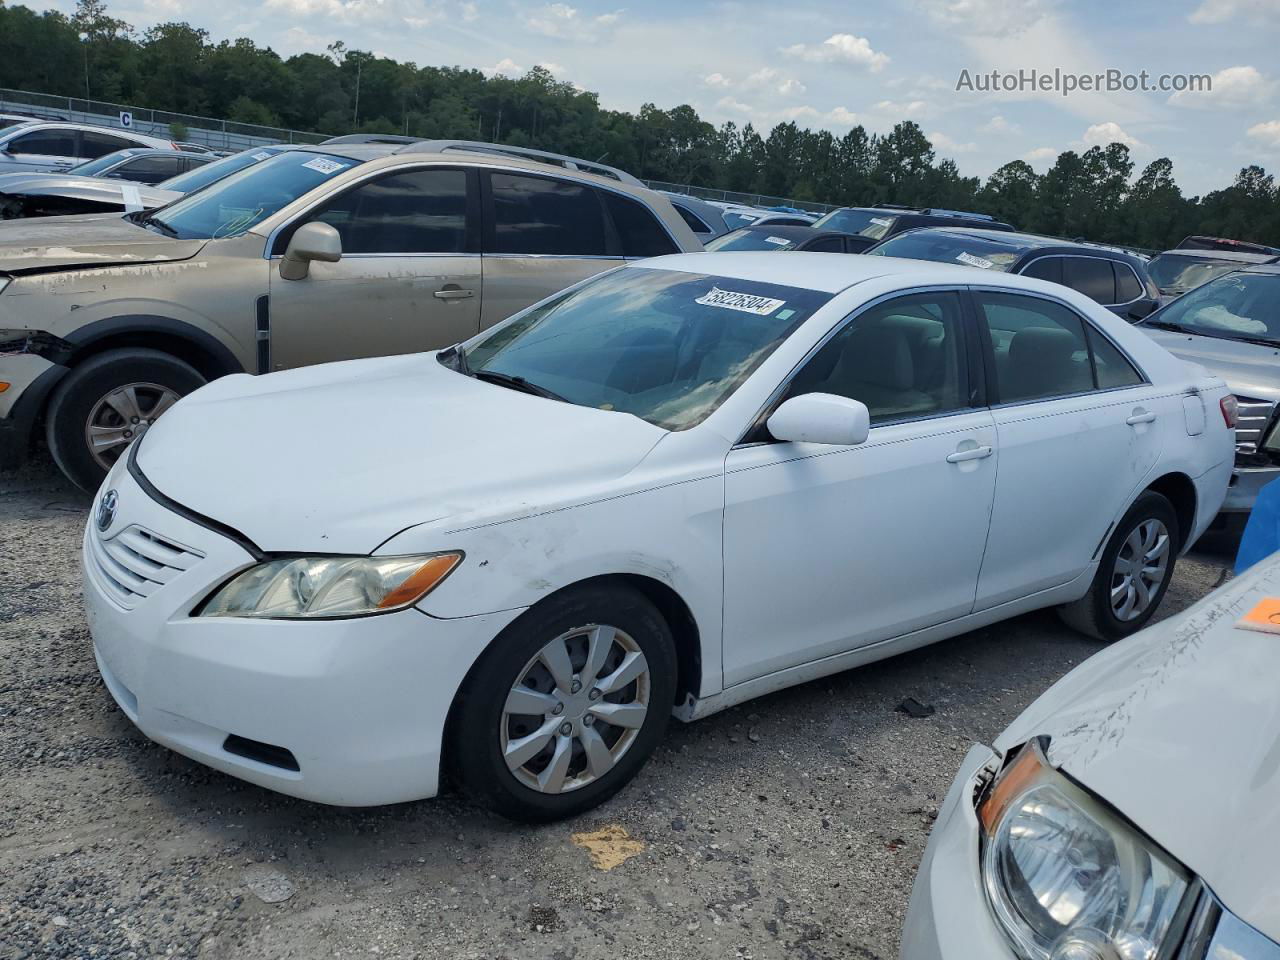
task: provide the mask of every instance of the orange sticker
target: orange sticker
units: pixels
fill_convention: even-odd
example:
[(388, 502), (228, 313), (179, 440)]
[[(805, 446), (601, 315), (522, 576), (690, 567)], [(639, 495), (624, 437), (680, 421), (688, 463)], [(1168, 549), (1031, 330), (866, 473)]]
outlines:
[(1280, 598), (1265, 597), (1237, 623), (1237, 627), (1269, 633), (1280, 633)]

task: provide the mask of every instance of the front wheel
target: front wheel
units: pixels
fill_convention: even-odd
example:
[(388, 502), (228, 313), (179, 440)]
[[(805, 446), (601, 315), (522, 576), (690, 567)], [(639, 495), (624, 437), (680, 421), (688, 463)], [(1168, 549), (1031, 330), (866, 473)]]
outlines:
[(501, 633), (474, 668), (460, 695), (451, 726), (450, 752), (463, 785), (479, 802), (512, 819), (537, 823), (573, 816), (604, 802), (635, 776), (663, 736), (674, 698), (676, 662), (671, 631), (661, 614), (641, 593), (618, 587), (586, 587), (557, 596), (531, 609)]
[(1117, 525), (1106, 545), (1089, 593), (1079, 600), (1058, 609), (1067, 624), (1088, 635), (1104, 641), (1119, 640), (1141, 629), (1153, 616), (1171, 581), (1180, 543), (1180, 532), (1176, 514), (1167, 497), (1148, 490), (1142, 494)]
[(89, 492), (96, 490), (113, 464), (122, 456), (130, 443), (139, 437), (179, 399), (205, 383), (205, 379), (189, 364), (161, 351), (137, 348), (112, 350), (92, 357), (73, 368), (54, 391), (46, 416), (46, 439), (55, 462), (76, 485)]

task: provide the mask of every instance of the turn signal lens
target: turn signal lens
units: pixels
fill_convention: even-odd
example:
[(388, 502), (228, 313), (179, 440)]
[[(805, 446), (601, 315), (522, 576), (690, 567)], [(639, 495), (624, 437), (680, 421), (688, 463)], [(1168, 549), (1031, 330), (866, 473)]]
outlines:
[(293, 557), (270, 561), (244, 571), (215, 592), (195, 615), (276, 619), (324, 619), (358, 617), (390, 612), (411, 606), (441, 583), (461, 561), (461, 552), (387, 557)]
[(1235, 429), (1238, 424), (1238, 412), (1239, 406), (1237, 398), (1233, 394), (1229, 394), (1221, 398), (1220, 403), (1220, 408), (1225, 424), (1228, 429)]

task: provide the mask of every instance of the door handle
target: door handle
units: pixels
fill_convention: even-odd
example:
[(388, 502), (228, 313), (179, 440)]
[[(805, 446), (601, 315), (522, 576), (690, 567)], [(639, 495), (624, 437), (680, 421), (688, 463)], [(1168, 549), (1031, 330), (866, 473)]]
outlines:
[(1155, 421), (1157, 417), (1156, 412), (1145, 411), (1140, 408), (1135, 413), (1126, 419), (1126, 423), (1131, 426)]
[(456, 287), (447, 287), (436, 291), (432, 294), (435, 298), (443, 300), (456, 300), (470, 298), (474, 296), (474, 291), (461, 289)]
[(978, 446), (954, 452), (946, 457), (947, 463), (959, 463), (972, 460), (982, 459), (988, 457), (992, 454), (993, 449), (990, 445)]

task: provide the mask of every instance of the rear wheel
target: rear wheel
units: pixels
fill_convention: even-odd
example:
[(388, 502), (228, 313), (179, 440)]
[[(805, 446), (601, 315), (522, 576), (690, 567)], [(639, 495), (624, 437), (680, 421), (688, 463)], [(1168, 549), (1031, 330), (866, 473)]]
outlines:
[(206, 380), (189, 364), (160, 351), (139, 348), (113, 350), (94, 356), (72, 369), (55, 390), (49, 404), (46, 422), (48, 446), (56, 463), (72, 481), (87, 491), (94, 491), (131, 442), (141, 436), (166, 411), (183, 396), (204, 384)]
[(671, 632), (659, 611), (642, 595), (623, 587), (588, 587), (557, 596), (530, 610), (501, 633), (471, 672), (454, 713), (449, 751), (467, 792), (497, 812), (516, 820), (547, 821), (574, 815), (602, 803), (633, 778), (662, 738), (674, 698), (676, 663)]
[(1166, 497), (1148, 490), (1142, 494), (1117, 525), (1104, 549), (1094, 581), (1085, 597), (1058, 609), (1062, 619), (1077, 630), (1101, 640), (1112, 641), (1128, 636), (1145, 626), (1154, 614), (1170, 583), (1181, 541), (1176, 513)]

